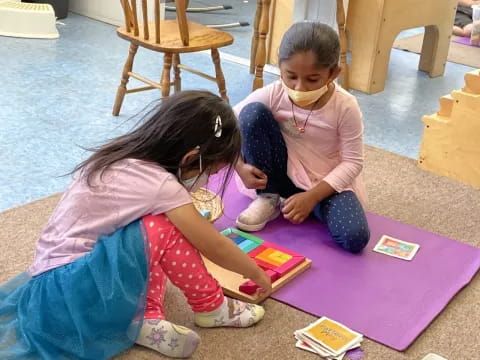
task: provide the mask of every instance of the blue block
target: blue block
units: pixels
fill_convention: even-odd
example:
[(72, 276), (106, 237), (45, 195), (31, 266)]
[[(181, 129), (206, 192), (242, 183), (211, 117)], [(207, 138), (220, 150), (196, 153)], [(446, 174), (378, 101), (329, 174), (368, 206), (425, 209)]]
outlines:
[(253, 241), (246, 239), (244, 241), (239, 244), (238, 245), (241, 250), (245, 253), (247, 253), (251, 251), (259, 246), (259, 244)]
[(238, 236), (232, 240), (238, 245), (244, 242), (245, 240), (246, 242), (246, 239), (240, 236)]

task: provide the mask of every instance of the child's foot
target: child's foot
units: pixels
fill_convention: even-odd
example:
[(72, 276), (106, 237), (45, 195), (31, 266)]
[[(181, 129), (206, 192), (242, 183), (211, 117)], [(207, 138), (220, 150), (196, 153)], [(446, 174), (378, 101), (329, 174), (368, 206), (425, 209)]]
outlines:
[(247, 209), (246, 209), (240, 213), (236, 220), (236, 224), (239, 229), (252, 232), (261, 230), (265, 227), (266, 223), (276, 218), (280, 213), (279, 207), (280, 203), (280, 198), (278, 194), (259, 194), (257, 198), (251, 202)]
[(204, 327), (248, 327), (260, 321), (263, 317), (265, 312), (262, 306), (247, 303), (237, 300), (225, 297), (222, 305), (214, 311), (206, 313), (195, 313), (195, 322), (197, 326)]
[(200, 341), (200, 339), (197, 333), (185, 327), (176, 325), (165, 320), (155, 319), (145, 319), (136, 343), (154, 350), (157, 351), (166, 356), (174, 358), (185, 358), (190, 357), (197, 347)]

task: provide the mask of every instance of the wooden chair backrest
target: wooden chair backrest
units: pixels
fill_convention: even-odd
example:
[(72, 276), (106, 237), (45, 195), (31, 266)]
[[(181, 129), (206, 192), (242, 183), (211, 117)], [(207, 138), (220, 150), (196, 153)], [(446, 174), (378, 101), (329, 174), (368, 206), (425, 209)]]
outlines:
[[(131, 32), (134, 36), (142, 38), (145, 40), (149, 40), (150, 36), (154, 36), (155, 43), (160, 44), (160, 4), (161, 0), (153, 0), (154, 4), (153, 15), (154, 13), (154, 34), (150, 34), (148, 25), (149, 13), (147, 2), (147, 0), (139, 0), (138, 2), (141, 2), (141, 8), (143, 27), (143, 34), (140, 35), (138, 10), (137, 5), (137, 0), (120, 0), (124, 12), (125, 20), (125, 24), (127, 32)], [(187, 0), (175, 0), (177, 21), (182, 42), (184, 46), (188, 46), (189, 42), (189, 34), (186, 14)]]

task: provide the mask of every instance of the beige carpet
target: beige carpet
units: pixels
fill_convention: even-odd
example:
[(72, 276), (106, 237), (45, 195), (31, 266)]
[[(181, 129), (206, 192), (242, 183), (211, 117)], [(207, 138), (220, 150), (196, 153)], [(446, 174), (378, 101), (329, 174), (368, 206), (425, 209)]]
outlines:
[[(469, 66), (476, 68), (480, 68), (480, 48), (461, 44), (451, 41), (449, 52), (447, 59), (448, 61)], [(419, 54), (421, 51), (423, 40), (423, 34), (416, 35), (398, 39), (396, 39), (393, 45), (394, 48)], [(456, 35), (451, 37), (456, 38)]]
[[(365, 177), (370, 197), (369, 210), (412, 225), (450, 237), (480, 247), (480, 191), (454, 181), (425, 172), (417, 168), (414, 161), (373, 148), (367, 147)], [(294, 347), (293, 331), (306, 325), (315, 318), (273, 300), (267, 300), (264, 304), (267, 312), (264, 320), (252, 329), (197, 329), (203, 341), (192, 359), (219, 360), (237, 359), (246, 360), (319, 359), (316, 355), (307, 353)], [(406, 352), (400, 353), (368, 340), (364, 342), (365, 359), (381, 360), (420, 359), (429, 352), (437, 353), (451, 360), (471, 360), (480, 358), (480, 344), (478, 338), (480, 331), (480, 278), (478, 274), (469, 286), (460, 292), (440, 315)], [(5, 281), (28, 266), (32, 258), (35, 240), (58, 200), (58, 194), (44, 199), (0, 213), (0, 282)], [(169, 320), (193, 327), (192, 316), (181, 294), (173, 288), (168, 288), (166, 300)], [(155, 353), (136, 346), (116, 359), (164, 359)]]

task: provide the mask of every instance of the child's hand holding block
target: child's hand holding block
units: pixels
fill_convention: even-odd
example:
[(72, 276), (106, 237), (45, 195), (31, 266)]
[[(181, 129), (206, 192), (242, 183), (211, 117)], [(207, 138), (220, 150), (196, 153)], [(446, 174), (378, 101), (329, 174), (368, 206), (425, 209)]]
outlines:
[[(240, 291), (246, 294), (251, 295), (255, 294), (259, 287), (257, 284), (250, 280), (240, 285), (239, 288)], [(272, 283), (279, 279), (280, 275), (276, 272), (272, 270), (267, 270), (266, 273), (270, 278)]]

